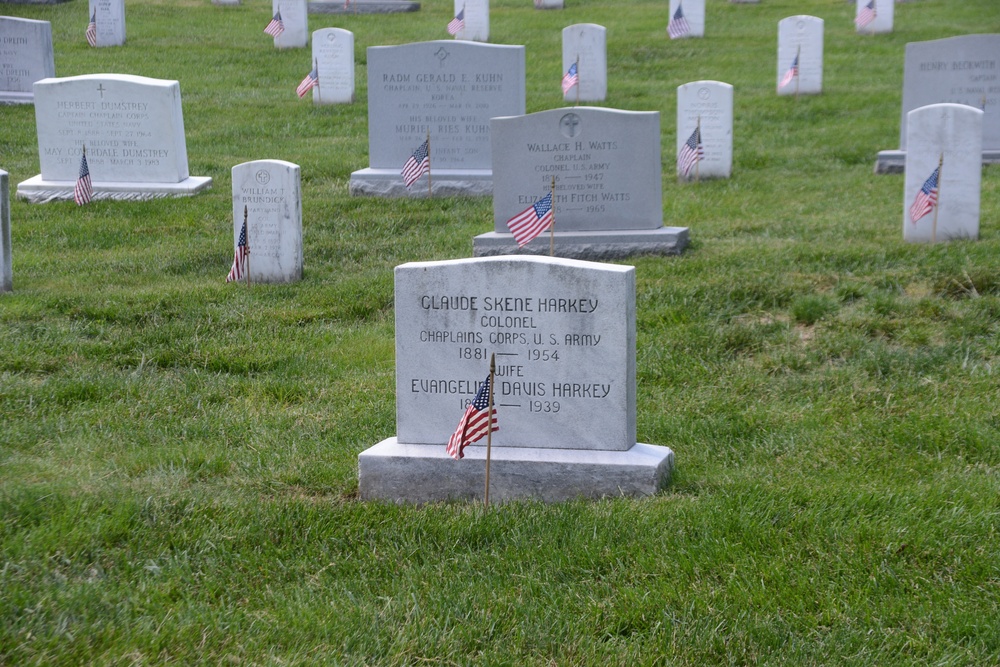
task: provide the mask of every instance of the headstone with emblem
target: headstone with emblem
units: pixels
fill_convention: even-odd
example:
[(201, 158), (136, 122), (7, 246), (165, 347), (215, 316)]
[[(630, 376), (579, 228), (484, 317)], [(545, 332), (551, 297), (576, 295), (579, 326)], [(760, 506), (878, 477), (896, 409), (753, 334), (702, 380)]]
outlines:
[(312, 47), (313, 61), (316, 66), (319, 83), (312, 90), (314, 103), (323, 104), (345, 104), (354, 102), (355, 85), (354, 34), (347, 30), (336, 28), (325, 28), (313, 32)]
[(33, 85), (35, 81), (54, 76), (54, 61), (51, 24), (45, 21), (0, 16), (0, 104), (33, 103)]
[(126, 38), (125, 9), (125, 0), (89, 0), (88, 17), (94, 22), (96, 30), (96, 47), (120, 46), (125, 44)]
[(784, 18), (778, 23), (777, 95), (817, 94), (822, 93), (824, 45), (824, 21), (816, 17), (803, 15)]
[(860, 34), (870, 34), (889, 33), (893, 32), (894, 7), (896, 0), (856, 0), (855, 27), (856, 32)]
[(307, 46), (309, 37), (308, 24), (308, 13), (307, 0), (272, 0), (272, 16), (280, 13), (284, 28), (282, 32), (273, 38), (274, 46), (279, 49), (292, 48), (301, 48)]
[(695, 169), (688, 169), (686, 174), (682, 174), (679, 166), (679, 177), (686, 180), (706, 178), (727, 178), (731, 177), (733, 154), (733, 85), (716, 81), (696, 81), (679, 86), (677, 90), (677, 125), (676, 150), (678, 155), (693, 133), (698, 130), (702, 146), (702, 156), (698, 161)]
[(464, 21), (463, 26), (453, 37), (457, 40), (465, 40), (479, 42), (488, 42), (490, 29), (489, 0), (454, 0), (454, 16), (458, 16), (462, 11)]
[(578, 83), (563, 93), (564, 100), (568, 102), (587, 101), (603, 101), (607, 95), (607, 31), (605, 27), (594, 24), (576, 24), (564, 28), (562, 32), (562, 58), (564, 75), (575, 64), (577, 68)]
[(42, 79), (34, 84), (35, 112), (41, 174), (18, 184), (17, 196), (35, 204), (73, 198), (74, 185), (80, 171), (82, 153), (85, 148), (95, 199), (137, 200), (192, 195), (211, 186), (212, 178), (189, 176), (179, 82), (120, 74), (91, 74), (71, 77)]
[(670, 0), (668, 7), (670, 19), (676, 16), (679, 9), (688, 27), (686, 37), (704, 37), (705, 31), (705, 0)]
[(233, 166), (232, 171), (234, 246), (238, 241), (246, 208), (247, 230), (247, 244), (250, 250), (248, 266), (250, 282), (285, 283), (301, 280), (303, 271), (302, 208), (300, 166), (280, 160), (257, 160)]

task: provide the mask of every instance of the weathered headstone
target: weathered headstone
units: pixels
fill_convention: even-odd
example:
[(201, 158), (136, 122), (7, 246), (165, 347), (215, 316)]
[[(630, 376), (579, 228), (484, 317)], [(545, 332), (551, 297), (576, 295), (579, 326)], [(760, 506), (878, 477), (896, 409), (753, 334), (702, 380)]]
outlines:
[[(920, 242), (979, 238), (979, 229), (982, 166), (979, 157), (982, 151), (983, 111), (972, 107), (958, 104), (943, 103), (922, 107), (908, 113), (903, 223), (905, 241)], [(936, 205), (922, 197), (918, 202), (918, 194), (940, 165), (936, 181)], [(928, 184), (925, 196), (931, 196), (934, 180)]]
[(564, 93), (564, 100), (569, 102), (582, 101), (603, 101), (607, 95), (607, 31), (605, 27), (590, 23), (570, 25), (562, 30), (562, 51), (563, 73), (567, 72), (573, 64), (577, 64), (578, 83)]
[(537, 9), (564, 9), (564, 0), (534, 0), (534, 7)]
[(347, 30), (336, 28), (325, 28), (313, 32), (312, 49), (313, 59), (316, 64), (319, 84), (312, 89), (314, 103), (329, 104), (350, 103), (354, 101), (355, 85), (354, 34)]
[(356, 195), (399, 196), (427, 196), (427, 187), (405, 188), (400, 172), (408, 158), (430, 135), (431, 179), (434, 193), (446, 195), (489, 195), (492, 191), (490, 117), (524, 114), (525, 106), (525, 52), (523, 46), (491, 45), (468, 42), (434, 41), (394, 46), (369, 47), (367, 52), (369, 141), (369, 168), (351, 173), (350, 193)]
[(457, 40), (465, 40), (479, 42), (489, 42), (489, 0), (454, 0), (454, 15), (457, 16), (460, 11), (464, 11), (464, 27), (453, 36)]
[(639, 112), (590, 107), (571, 107), (512, 117), (492, 118), (494, 231), (474, 237), (474, 256), (506, 254), (549, 254), (550, 244), (549, 232), (519, 249), (506, 222), (549, 193), (555, 177), (554, 217), (555, 253), (562, 257), (597, 259), (623, 257), (638, 254), (677, 254), (687, 245), (688, 228), (663, 227), (660, 121), (658, 112)]
[(54, 76), (54, 62), (51, 25), (48, 21), (34, 20), (0, 16), (0, 104), (33, 103), (33, 85), (35, 81)]
[(284, 31), (277, 36), (273, 38), (275, 47), (280, 49), (289, 48), (301, 48), (307, 46), (309, 37), (307, 0), (272, 0), (272, 16), (280, 11), (284, 27)]
[(125, 7), (124, 0), (89, 0), (88, 19), (93, 17), (96, 29), (96, 47), (120, 46), (125, 44), (126, 38)]
[(0, 169), (0, 292), (12, 291), (12, 264), (11, 241), (9, 196), (9, 177), (6, 171)]
[(250, 249), (249, 272), (251, 282), (283, 283), (301, 280), (303, 268), (302, 215), (300, 166), (280, 160), (258, 160), (237, 165), (232, 168), (233, 213), (234, 229), (234, 250), (238, 240), (244, 217), (244, 206), (247, 210), (248, 245)]
[(905, 50), (900, 141), (900, 149), (880, 151), (875, 168), (876, 173), (898, 173), (904, 168), (907, 145), (907, 119), (909, 112), (920, 107), (940, 103), (959, 103), (984, 110), (982, 163), (1000, 163), (1000, 34), (973, 34), (928, 41), (908, 43)]
[(119, 74), (92, 74), (72, 77), (44, 79), (34, 84), (36, 123), (41, 174), (18, 184), (17, 195), (34, 203), (73, 198), (74, 185), (79, 173), (82, 152), (85, 145), (95, 199), (150, 199), (159, 197), (192, 195), (210, 186), (211, 178), (189, 176), (179, 83), (175, 81)]
[(446, 443), (488, 372), (490, 355), (497, 357), (494, 392), (499, 430), (492, 435), (490, 497), (499, 502), (530, 496), (549, 502), (585, 497), (653, 494), (668, 481), (674, 456), (670, 448), (636, 443), (636, 319), (634, 267), (541, 257), (498, 257), (403, 264), (395, 269), (396, 367), (396, 434), (359, 455), (359, 488), (362, 498), (409, 503), (481, 497), (484, 491), (485, 438), (465, 448), (465, 459), (456, 462), (446, 454)]
[(733, 146), (733, 85), (716, 81), (696, 81), (679, 86), (677, 90), (677, 126), (676, 149), (678, 153), (696, 128), (700, 128), (703, 154), (697, 165), (697, 178), (729, 178), (732, 170)]
[(890, 33), (893, 31), (894, 7), (896, 0), (874, 0), (874, 17), (870, 21), (863, 25), (858, 22), (858, 17), (864, 11), (871, 0), (856, 0), (856, 7), (855, 20), (856, 32), (860, 34), (867, 34)]
[(704, 37), (705, 29), (705, 0), (670, 0), (669, 5), (669, 17), (674, 17), (679, 6), (688, 27), (688, 31), (686, 37)]
[[(786, 17), (778, 23), (777, 93), (781, 95), (817, 94), (822, 92), (824, 46), (824, 21), (816, 17), (804, 15)], [(790, 76), (789, 70), (793, 65), (797, 65), (797, 73)]]

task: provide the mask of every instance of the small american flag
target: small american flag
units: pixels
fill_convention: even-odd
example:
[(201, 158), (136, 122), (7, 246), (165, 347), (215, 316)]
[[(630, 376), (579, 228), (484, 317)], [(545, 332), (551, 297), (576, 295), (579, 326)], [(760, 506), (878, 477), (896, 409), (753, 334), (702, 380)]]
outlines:
[(91, 19), (86, 29), (86, 37), (88, 44), (92, 47), (96, 47), (97, 45), (96, 9), (92, 15)]
[(939, 165), (923, 184), (914, 201), (909, 210), (911, 221), (915, 223), (931, 211), (937, 203), (938, 187), (940, 167)]
[(858, 29), (863, 29), (876, 19), (875, 0), (870, 0), (858, 13), (855, 18), (854, 21)]
[(279, 9), (275, 14), (264, 30), (264, 33), (272, 36), (276, 38), (282, 34), (285, 30)]
[(93, 195), (91, 178), (85, 151), (81, 159), (79, 175), (74, 188), (74, 201), (79, 205), (83, 205), (90, 202)]
[(680, 150), (677, 159), (677, 168), (684, 176), (688, 176), (691, 170), (704, 156), (704, 150), (701, 138), (700, 126), (697, 126)]
[(578, 67), (578, 63), (574, 62), (569, 68), (562, 79), (561, 85), (564, 96), (570, 89), (579, 84)]
[(488, 375), (481, 385), (474, 399), (466, 409), (455, 431), (450, 438), (447, 445), (447, 453), (455, 459), (460, 459), (464, 457), (463, 451), (466, 446), (479, 440), (490, 432), (499, 431), (496, 409), (489, 404), (490, 379)]
[(411, 155), (404, 164), (402, 171), (402, 177), (407, 188), (417, 181), (421, 175), (430, 171), (429, 140), (425, 140)]
[(456, 35), (463, 30), (465, 25), (464, 18), (464, 5), (463, 7), (447, 26), (447, 32), (452, 35)]
[(779, 88), (782, 88), (786, 86), (799, 75), (799, 55), (797, 54), (792, 63), (789, 69), (788, 69), (779, 83)]
[(237, 247), (235, 251), (233, 263), (230, 271), (226, 278), (226, 282), (240, 281), (245, 275), (247, 258), (250, 253), (250, 250), (247, 239), (247, 222), (244, 220), (239, 237)]
[(667, 30), (670, 38), (674, 39), (686, 36), (690, 33), (690, 27), (683, 13), (681, 4), (679, 3), (675, 12), (668, 24)]
[(296, 90), (297, 95), (301, 98), (305, 96), (312, 88), (318, 86), (318, 74), (317, 67), (314, 67), (298, 86)]
[(552, 194), (550, 191), (546, 196), (539, 200), (517, 215), (507, 221), (508, 226), (518, 244), (519, 248), (525, 245), (535, 238), (551, 225), (554, 219), (554, 215), (552, 207)]

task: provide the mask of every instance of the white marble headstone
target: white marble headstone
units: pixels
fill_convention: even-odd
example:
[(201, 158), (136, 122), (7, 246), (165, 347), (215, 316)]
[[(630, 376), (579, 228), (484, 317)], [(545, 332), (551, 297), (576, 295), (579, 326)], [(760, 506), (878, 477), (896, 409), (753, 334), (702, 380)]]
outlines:
[(705, 0), (670, 0), (668, 20), (675, 15), (679, 5), (682, 9), (682, 13), (688, 23), (689, 29), (688, 37), (704, 37), (705, 29)]
[(0, 169), (0, 292), (12, 291), (12, 264), (10, 218), (9, 191), (9, 177), (6, 171)]
[[(905, 241), (922, 242), (978, 238), (981, 194), (983, 111), (972, 107), (958, 104), (944, 103), (917, 108), (908, 114), (903, 223)], [(913, 223), (911, 207), (924, 184), (941, 161), (937, 199), (937, 211), (932, 210)]]
[(280, 49), (287, 48), (301, 48), (307, 46), (309, 37), (308, 24), (308, 9), (307, 0), (272, 0), (272, 16), (279, 11), (281, 15), (285, 31), (273, 39), (275, 47)]
[(607, 92), (607, 29), (603, 26), (588, 23), (568, 26), (562, 30), (562, 74), (566, 73), (574, 62), (578, 63), (579, 83), (564, 94), (564, 100), (568, 102), (580, 101), (585, 102), (606, 100)]
[(301, 280), (303, 268), (302, 220), (300, 166), (280, 160), (258, 160), (236, 165), (232, 169), (234, 252), (242, 226), (245, 205), (247, 209), (249, 257), (250, 282), (283, 283)]
[(537, 9), (564, 9), (564, 0), (534, 0), (534, 7)]
[(11, 103), (31, 103), (33, 99), (33, 82), (54, 76), (54, 62), (51, 25), (48, 21), (44, 21), (0, 16), (0, 104)]
[(464, 9), (464, 28), (453, 37), (457, 40), (464, 40), (480, 42), (488, 42), (490, 26), (489, 15), (489, 0), (454, 0), (454, 16)]
[(635, 408), (635, 267), (554, 258), (500, 257), (403, 264), (395, 269), (397, 437), (401, 443), (445, 443), (489, 370), (489, 355), (497, 354), (495, 394), (502, 429), (492, 442), (496, 447), (531, 447), (625, 451), (636, 443)]
[(42, 79), (34, 84), (36, 123), (41, 174), (18, 185), (18, 195), (35, 202), (64, 198), (67, 184), (72, 199), (72, 186), (78, 176), (84, 145), (96, 198), (139, 199), (192, 194), (211, 185), (211, 178), (189, 176), (179, 82), (120, 74), (91, 74), (72, 77)]
[(96, 25), (96, 47), (119, 46), (124, 44), (126, 40), (125, 7), (125, 0), (89, 0), (88, 21), (93, 17)]
[[(856, 26), (856, 33), (863, 34), (890, 33), (893, 31), (894, 7), (896, 0), (874, 0), (875, 19), (864, 27)], [(856, 0), (856, 5), (855, 18), (865, 8), (870, 0)]]
[(698, 178), (729, 178), (732, 170), (733, 146), (733, 85), (716, 81), (696, 81), (679, 86), (677, 90), (677, 120), (676, 155), (695, 129), (700, 125), (704, 156), (698, 164)]
[(314, 103), (325, 104), (345, 104), (354, 102), (355, 85), (354, 34), (347, 30), (336, 28), (325, 28), (313, 32), (312, 41), (312, 54), (317, 66), (319, 84), (312, 89)]
[[(777, 92), (780, 95), (817, 94), (822, 92), (824, 44), (824, 20), (806, 14), (784, 18), (778, 24)], [(798, 54), (798, 75), (785, 85), (781, 85)]]

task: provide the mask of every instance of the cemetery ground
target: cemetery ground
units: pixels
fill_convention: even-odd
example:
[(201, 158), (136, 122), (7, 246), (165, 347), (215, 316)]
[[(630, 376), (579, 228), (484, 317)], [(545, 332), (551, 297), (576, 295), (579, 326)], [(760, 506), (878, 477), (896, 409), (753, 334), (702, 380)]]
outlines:
[[(392, 269), (403, 262), (470, 257), (473, 236), (492, 229), (490, 199), (388, 200), (347, 196), (349, 173), (367, 164), (365, 47), (444, 38), (453, 3), (425, 2), (419, 13), (379, 16), (310, 15), (310, 30), (337, 25), (356, 34), (358, 103), (319, 107), (293, 93), (311, 66), (308, 49), (276, 50), (263, 32), (271, 3), (254, 0), (223, 9), (203, 0), (128, 1), (126, 46), (91, 50), (84, 41), (86, 2), (44, 6), (3, 5), (3, 12), (52, 22), (57, 76), (113, 71), (180, 81), (191, 173), (212, 176), (214, 189), (197, 197), (141, 202), (11, 204), (14, 290), (0, 299), (0, 664), (507, 664), (516, 665), (899, 664), (983, 665), (1000, 663), (1000, 166), (983, 169), (981, 239), (929, 245), (902, 242), (903, 175), (872, 176), (876, 151), (897, 145), (905, 43), (1000, 29), (996, 0), (921, 0), (897, 5), (892, 34), (858, 37), (853, 27), (854, 2), (766, 0), (757, 6), (708, 0), (705, 39), (668, 40), (666, 1), (567, 0), (566, 10), (537, 12), (528, 0), (493, 0), (491, 42), (526, 45), (528, 112), (560, 107), (560, 30), (590, 21), (608, 27), (608, 107), (661, 111), (665, 224), (690, 226), (692, 243), (682, 257), (635, 257), (637, 292), (638, 439), (674, 448), (678, 461), (672, 485), (655, 497), (552, 504), (398, 506), (357, 500), (357, 454), (395, 432)], [(250, 286), (223, 283), (232, 258), (231, 166), (264, 157), (301, 164), (305, 275), (299, 284)], [(673, 174), (676, 86), (703, 78), (735, 86), (734, 166), (732, 179), (678, 185)], [(826, 20), (824, 93), (795, 99), (774, 94), (777, 21), (801, 12)], [(0, 107), (0, 167), (10, 172), (11, 187), (39, 172), (33, 108)]]

